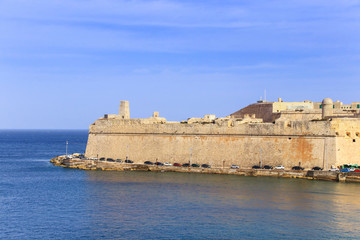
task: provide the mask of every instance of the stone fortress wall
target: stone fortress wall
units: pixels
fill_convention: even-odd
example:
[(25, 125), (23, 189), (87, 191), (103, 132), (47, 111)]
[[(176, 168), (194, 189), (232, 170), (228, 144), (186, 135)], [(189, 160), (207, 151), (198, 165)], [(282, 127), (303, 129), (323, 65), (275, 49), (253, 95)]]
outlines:
[[(306, 168), (317, 166), (327, 169), (345, 163), (360, 164), (360, 120), (354, 114), (346, 118), (335, 116), (331, 100), (325, 101), (320, 113), (318, 109), (312, 112), (313, 119), (307, 119), (312, 109), (308, 101), (301, 112), (295, 103), (288, 106), (296, 106), (291, 109), (279, 105), (275, 113), (271, 112), (272, 121), (268, 121), (270, 113), (269, 107), (262, 112), (255, 104), (245, 108), (245, 113), (240, 117), (230, 116), (223, 118), (217, 118), (213, 115), (207, 115), (203, 118), (192, 118), (182, 122), (168, 122), (165, 118), (161, 118), (156, 111), (152, 117), (144, 119), (130, 119), (129, 102), (121, 101), (119, 115), (108, 115), (95, 121), (90, 127), (88, 142), (85, 155), (89, 157), (121, 159), (130, 159), (137, 163), (148, 161), (209, 164), (213, 167), (229, 167), (234, 164), (246, 168), (256, 165), (283, 165), (287, 168), (300, 165)], [(300, 113), (306, 110), (308, 115), (302, 118)], [(265, 104), (269, 106), (274, 103), (266, 102), (258, 105)]]

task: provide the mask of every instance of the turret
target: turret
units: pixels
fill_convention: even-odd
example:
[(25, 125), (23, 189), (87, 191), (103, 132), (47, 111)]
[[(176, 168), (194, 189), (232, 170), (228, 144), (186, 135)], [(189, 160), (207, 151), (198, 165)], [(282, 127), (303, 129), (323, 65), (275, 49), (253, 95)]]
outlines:
[(324, 98), (326, 99), (323, 99), (322, 104), (322, 119), (327, 119), (331, 117), (332, 115), (333, 117), (333, 103), (332, 99), (328, 98)]
[(125, 119), (130, 119), (129, 102), (130, 101), (121, 101), (120, 103), (119, 112), (120, 118)]

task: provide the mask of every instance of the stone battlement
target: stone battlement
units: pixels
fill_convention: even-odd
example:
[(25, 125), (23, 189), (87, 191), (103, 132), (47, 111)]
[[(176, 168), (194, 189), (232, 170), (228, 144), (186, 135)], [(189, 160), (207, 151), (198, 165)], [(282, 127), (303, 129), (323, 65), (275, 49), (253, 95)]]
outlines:
[(109, 119), (101, 118), (91, 125), (89, 132), (93, 134), (100, 133), (115, 133), (168, 134), (174, 134), (179, 135), (183, 134), (190, 135), (256, 135), (282, 136), (286, 136), (290, 135), (295, 136), (337, 136), (335, 131), (332, 126), (331, 128), (332, 122), (328, 121), (277, 121), (276, 123), (248, 122), (241, 119), (229, 119), (222, 121), (207, 122), (177, 123), (167, 123), (166, 121), (153, 119), (129, 119), (125, 120), (121, 119)]

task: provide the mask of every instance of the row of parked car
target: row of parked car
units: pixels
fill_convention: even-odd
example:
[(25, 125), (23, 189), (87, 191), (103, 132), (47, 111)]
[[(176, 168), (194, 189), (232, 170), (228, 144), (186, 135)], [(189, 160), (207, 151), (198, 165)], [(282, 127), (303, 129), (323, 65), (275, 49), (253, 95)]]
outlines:
[(151, 165), (164, 166), (168, 166), (185, 167), (198, 167), (207, 168), (211, 168), (211, 166), (207, 164), (202, 164), (202, 165), (194, 163), (193, 164), (185, 163), (186, 164), (174, 163), (172, 164), (167, 162), (163, 163), (156, 161), (158, 162), (145, 161), (144, 164), (147, 165)]
[(272, 169), (283, 170), (285, 169), (284, 166), (280, 165), (275, 167), (273, 167), (269, 165), (265, 165), (262, 167), (258, 165), (255, 165), (251, 168), (254, 169)]
[[(195, 167), (210, 168), (212, 167), (208, 164), (201, 164), (192, 163), (194, 164), (184, 163), (186, 164), (174, 163), (172, 164), (168, 162), (158, 162), (145, 161), (144, 164), (147, 165), (167, 166), (186, 167)], [(345, 163), (343, 167), (342, 165), (341, 168), (342, 169), (334, 168), (329, 169), (329, 171), (333, 171), (352, 172), (350, 171), (360, 172), (360, 167), (353, 165), (348, 165), (348, 167)], [(113, 162), (123, 163), (127, 163), (131, 164), (134, 163), (133, 161), (128, 159), (124, 160), (119, 159), (107, 158), (102, 157), (98, 159), (96, 158), (88, 158), (91, 160), (95, 160)], [(270, 169), (280, 170), (284, 170), (285, 168), (284, 166), (280, 165), (273, 167), (269, 165), (259, 166), (260, 165), (255, 165), (251, 167), (253, 168), (251, 169), (265, 169), (272, 170)], [(292, 170), (304, 170), (304, 168), (300, 166), (294, 166), (293, 165)], [(317, 166), (312, 168), (312, 170), (317, 171), (321, 171), (324, 169), (322, 168)], [(229, 168), (234, 169), (239, 169), (241, 168), (237, 165), (233, 165)], [(84, 158), (84, 155), (79, 155), (81, 156), (76, 156), (79, 158)]]
[[(126, 163), (134, 163), (133, 161), (128, 159), (124, 160), (124, 161), (120, 159), (107, 158), (101, 157), (103, 158), (99, 158), (99, 161), (106, 161), (111, 162)], [(93, 160), (95, 159), (90, 159)]]
[[(199, 167), (206, 168), (210, 168), (212, 167), (208, 164), (195, 164), (197, 163), (191, 164), (187, 163), (183, 164), (177, 163), (172, 164), (168, 162), (163, 163), (158, 161), (157, 162), (145, 161), (144, 164), (147, 165), (167, 166), (186, 167)], [(130, 164), (134, 163), (133, 161), (128, 159), (124, 160), (124, 161), (120, 159), (106, 158), (103, 157), (98, 159), (94, 158), (89, 159), (91, 160), (95, 160), (112, 162), (125, 163), (130, 163)]]
[(360, 166), (357, 164), (344, 164), (340, 166), (340, 171), (343, 172), (360, 172)]
[[(258, 165), (255, 165), (251, 168), (254, 169), (270, 169), (283, 170), (285, 169), (284, 166), (281, 165), (273, 167), (268, 165), (265, 165), (262, 167)], [(304, 168), (300, 166), (294, 166), (293, 165), (292, 170), (304, 170)], [(323, 168), (316, 166), (312, 168), (312, 170), (317, 171), (322, 171), (323, 169)]]

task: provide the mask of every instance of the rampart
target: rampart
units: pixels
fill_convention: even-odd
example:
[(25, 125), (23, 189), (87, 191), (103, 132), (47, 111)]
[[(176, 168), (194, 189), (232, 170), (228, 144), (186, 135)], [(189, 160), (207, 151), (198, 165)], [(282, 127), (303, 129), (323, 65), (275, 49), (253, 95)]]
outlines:
[(322, 166), (329, 167), (336, 164), (336, 154), (335, 150), (336, 134), (331, 128), (329, 122), (322, 121), (318, 122), (279, 122), (275, 124), (267, 123), (234, 124), (234, 126), (211, 124), (143, 124), (139, 121), (133, 120), (113, 120), (99, 119), (90, 128), (86, 157), (98, 157), (126, 159), (126, 156), (136, 163), (142, 163), (146, 161), (152, 161), (189, 163), (206, 163), (215, 166), (228, 166), (234, 164), (247, 167), (257, 164), (279, 165), (290, 166), (300, 165), (304, 167)]
[(99, 158), (128, 159), (140, 164), (146, 161), (155, 161), (175, 163), (188, 163), (209, 164), (214, 167), (229, 167), (234, 164), (246, 168), (255, 165), (282, 165), (288, 168), (299, 165), (308, 169), (318, 165), (325, 169), (345, 163), (360, 163), (360, 120), (356, 118), (337, 118), (322, 120), (284, 120), (280, 118), (272, 123), (263, 123), (260, 119), (248, 118), (218, 118), (214, 120), (204, 119), (204, 121), (190, 119), (184, 122), (168, 122), (163, 118), (159, 118), (157, 113), (156, 117), (144, 119), (128, 119), (120, 118), (115, 115), (108, 115), (95, 121), (90, 127), (88, 142), (85, 155), (89, 158)]

